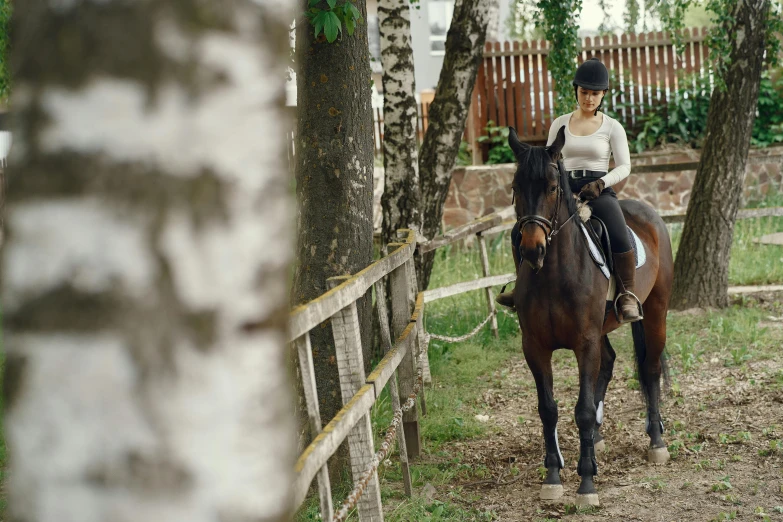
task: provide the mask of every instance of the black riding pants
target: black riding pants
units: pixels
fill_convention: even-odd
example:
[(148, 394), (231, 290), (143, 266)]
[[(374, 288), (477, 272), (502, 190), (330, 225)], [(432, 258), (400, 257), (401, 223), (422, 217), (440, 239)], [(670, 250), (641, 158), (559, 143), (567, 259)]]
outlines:
[[(589, 203), (594, 215), (602, 220), (607, 228), (613, 253), (622, 253), (633, 249), (626, 226), (626, 223), (615, 192), (611, 187), (607, 187), (602, 192), (600, 196)], [(574, 194), (578, 194), (583, 186), (598, 178), (584, 178), (579, 180), (571, 182), (571, 188)], [(521, 234), (517, 223), (512, 230), (511, 237), (513, 247), (518, 250), (521, 240)]]

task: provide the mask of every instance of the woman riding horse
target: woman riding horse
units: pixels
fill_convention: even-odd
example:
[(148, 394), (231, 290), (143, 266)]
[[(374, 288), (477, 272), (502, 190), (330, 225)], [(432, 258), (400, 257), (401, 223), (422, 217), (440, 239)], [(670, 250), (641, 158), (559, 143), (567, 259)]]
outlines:
[[(611, 187), (626, 178), (631, 170), (630, 155), (625, 130), (619, 122), (605, 114), (598, 115), (609, 86), (609, 75), (605, 66), (595, 57), (578, 66), (573, 82), (578, 106), (577, 111), (557, 117), (549, 129), (548, 147), (553, 144), (561, 127), (565, 127), (567, 141), (561, 152), (565, 167), (569, 174), (569, 184), (573, 193), (578, 194), (581, 199), (589, 202), (593, 216), (600, 218), (605, 224), (609, 235), (615, 272), (620, 288), (617, 300), (620, 323), (639, 321), (642, 317), (639, 303), (635, 293), (635, 255), (626, 227), (626, 223), (615, 192)], [(515, 262), (518, 266), (521, 235), (518, 223), (512, 231), (512, 242)], [(501, 293), (497, 298), (497, 303), (513, 308), (513, 293)], [(610, 155), (614, 155), (616, 167), (607, 173)]]
[[(665, 375), (666, 320), (673, 279), (673, 256), (666, 224), (650, 206), (630, 199), (619, 202), (610, 186), (629, 174), (629, 156), (625, 134), (619, 122), (597, 112), (609, 82), (605, 67), (596, 60), (589, 60), (579, 68), (575, 81), (580, 110), (555, 120), (547, 147), (536, 147), (520, 142), (514, 129), (509, 130), (509, 144), (518, 163), (512, 186), (517, 225), (513, 237), (516, 266), (516, 286), (508, 302), (516, 309), (522, 336), (522, 350), (536, 385), (545, 446), (544, 466), (546, 471), (540, 498), (552, 501), (564, 495), (559, 473), (565, 465), (557, 438), (558, 406), (554, 398), (552, 359), (553, 351), (564, 348), (574, 352), (579, 371), (579, 397), (573, 412), (579, 434), (579, 459), (576, 468), (581, 481), (576, 494), (577, 505), (599, 505), (594, 479), (599, 467), (594, 453), (602, 444), (601, 428), (605, 414), (604, 398), (612, 375), (616, 355), (607, 335), (630, 320), (640, 389), (647, 410), (645, 431), (649, 437), (648, 460), (655, 465), (669, 460), (660, 408), (660, 378)], [(606, 299), (611, 283), (595, 263), (586, 243), (575, 195), (576, 191), (606, 223), (609, 230), (621, 293), (620, 312), (608, 313)], [(645, 260), (636, 271), (626, 221), (641, 243), (639, 258)], [(614, 152), (617, 168), (606, 174), (610, 152)]]

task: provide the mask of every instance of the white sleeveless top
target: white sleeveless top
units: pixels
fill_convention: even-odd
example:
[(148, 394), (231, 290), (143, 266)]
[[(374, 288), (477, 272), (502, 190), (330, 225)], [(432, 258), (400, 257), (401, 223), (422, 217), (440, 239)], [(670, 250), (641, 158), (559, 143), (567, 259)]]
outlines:
[(567, 171), (583, 169), (597, 171), (608, 171), (610, 155), (614, 155), (616, 167), (603, 178), (606, 187), (612, 186), (625, 178), (630, 174), (631, 168), (630, 154), (625, 131), (622, 125), (616, 120), (602, 113), (603, 121), (598, 130), (589, 136), (576, 136), (571, 134), (568, 125), (573, 112), (556, 118), (550, 127), (547, 146), (551, 145), (554, 141), (560, 128), (565, 126), (565, 144), (561, 152), (565, 168)]

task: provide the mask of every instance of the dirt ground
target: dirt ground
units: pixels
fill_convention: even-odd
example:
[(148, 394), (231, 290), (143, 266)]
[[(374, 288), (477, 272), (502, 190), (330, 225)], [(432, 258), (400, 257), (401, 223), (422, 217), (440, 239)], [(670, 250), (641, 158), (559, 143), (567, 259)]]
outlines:
[[(538, 500), (543, 446), (535, 389), (522, 357), (489, 379), (482, 406), (491, 435), (478, 440), (450, 443), (444, 451), (462, 456), (462, 463), (485, 470), (487, 479), (457, 481), (438, 492), (468, 507), (493, 511), (501, 521), (590, 520), (639, 521), (783, 520), (783, 346), (767, 346), (764, 352), (733, 366), (726, 366), (726, 360), (706, 351), (700, 363), (687, 371), (674, 367), (675, 383), (666, 397), (662, 410), (672, 460), (663, 467), (646, 463), (647, 436), (644, 432), (644, 410), (633, 374), (633, 361), (629, 351), (620, 352), (605, 403), (605, 421), (602, 430), (606, 440), (606, 451), (598, 454), (600, 508), (576, 512), (575, 493), (579, 483), (575, 469), (578, 456), (578, 440), (573, 411), (579, 386), (573, 354), (561, 350), (556, 353), (555, 396), (559, 401), (559, 435), (566, 466), (561, 474), (566, 496), (553, 504)], [(764, 327), (783, 330), (783, 318), (770, 316)]]

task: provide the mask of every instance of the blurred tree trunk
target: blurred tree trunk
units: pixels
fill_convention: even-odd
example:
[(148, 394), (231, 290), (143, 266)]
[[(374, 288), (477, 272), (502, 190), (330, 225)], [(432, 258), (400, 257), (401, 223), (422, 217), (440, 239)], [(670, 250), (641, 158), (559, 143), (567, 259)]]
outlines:
[(410, 28), (410, 0), (381, 0), (378, 7), (383, 75), (384, 107), (384, 135), (383, 139), (385, 184), (382, 199), (383, 222), (382, 229), (382, 246), (396, 239), (396, 231), (402, 227), (422, 231), (422, 219), (420, 211), (421, 200), (418, 157), (418, 114), (415, 93), (414, 67)]
[(691, 194), (674, 269), (674, 289), (671, 306), (676, 309), (696, 307), (724, 307), (728, 305), (728, 274), (733, 232), (744, 180), (748, 153), (757, 104), (766, 38), (767, 17), (770, 5), (768, 0), (737, 0), (724, 29), (729, 38), (731, 48), (726, 72), (723, 78), (725, 89), (715, 87), (710, 102), (705, 141)]
[[(419, 161), (422, 192), (423, 235), (430, 240), (440, 232), (444, 205), (451, 180), (451, 172), (455, 162), (465, 127), (472, 94), (479, 66), (482, 61), (488, 21), (492, 17), (491, 10), (496, 4), (496, 0), (461, 0), (456, 3), (445, 46), (445, 55), (434, 100), (430, 107), (429, 124), (422, 146)], [(421, 265), (417, 267), (417, 279), (422, 290), (428, 287), (435, 251), (424, 255)]]
[[(294, 303), (305, 303), (328, 291), (327, 278), (356, 273), (370, 264), (373, 258), (373, 225), (372, 220), (374, 155), (370, 60), (366, 23), (357, 24), (353, 36), (344, 31), (335, 43), (328, 43), (323, 34), (315, 39), (313, 26), (301, 15), (297, 23), (296, 38), (297, 83), (296, 180), (298, 207), (298, 254), (293, 289)], [(311, 331), (313, 361), (318, 378), (317, 385), (322, 422), (325, 426), (343, 406), (341, 396), (332, 330), (327, 321), (324, 327)], [(366, 367), (371, 363), (372, 331), (371, 319), (372, 303), (369, 295), (357, 302)], [(354, 3), (366, 20), (366, 3), (362, 0)], [(304, 13), (308, 7), (308, 0), (299, 0), (299, 12)]]
[(288, 14), (277, 3), (236, 0), (217, 4), (158, 1), (55, 2), (27, 0), (15, 4), (12, 51), (14, 76), (15, 145), (6, 211), (7, 237), (2, 253), (3, 305), (6, 340), (4, 410), (11, 465), (7, 487), (11, 521), (140, 521), (289, 520), (289, 495), (294, 459), (291, 391), (285, 368), (286, 293), (293, 220), (285, 163), (282, 102)]

